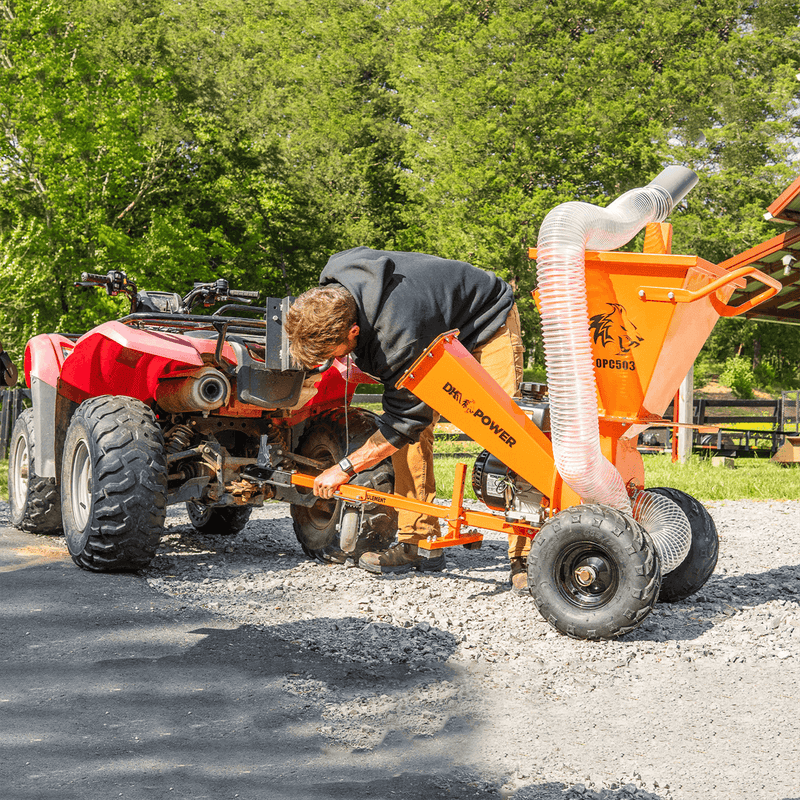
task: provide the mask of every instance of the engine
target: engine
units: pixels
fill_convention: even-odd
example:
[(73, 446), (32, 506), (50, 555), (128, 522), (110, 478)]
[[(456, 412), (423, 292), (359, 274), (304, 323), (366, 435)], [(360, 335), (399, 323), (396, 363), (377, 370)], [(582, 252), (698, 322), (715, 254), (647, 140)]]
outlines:
[[(476, 497), (492, 510), (504, 511), (507, 521), (522, 521), (535, 525), (543, 525), (545, 518), (542, 503), (543, 495), (527, 481), (512, 471), (495, 456), (484, 449), (478, 456), (473, 467), (472, 484)], [(548, 433), (550, 429), (549, 402), (543, 399), (547, 388), (541, 384), (523, 383), (520, 388), (522, 397), (516, 400), (517, 404), (541, 431)]]

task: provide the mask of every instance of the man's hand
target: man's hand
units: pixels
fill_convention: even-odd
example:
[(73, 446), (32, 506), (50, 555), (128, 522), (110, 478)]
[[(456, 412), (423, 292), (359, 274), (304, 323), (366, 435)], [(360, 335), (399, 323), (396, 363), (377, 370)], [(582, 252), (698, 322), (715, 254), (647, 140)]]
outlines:
[(349, 476), (337, 464), (327, 469), (315, 478), (313, 488), (313, 494), (326, 500), (332, 498), (337, 489), (342, 485), (348, 482)]
[[(376, 431), (363, 446), (347, 456), (357, 472), (368, 469), (396, 452), (398, 448), (388, 442), (380, 431)], [(331, 499), (339, 487), (349, 481), (350, 477), (337, 464), (327, 469), (315, 478), (313, 488), (314, 495), (326, 499)]]

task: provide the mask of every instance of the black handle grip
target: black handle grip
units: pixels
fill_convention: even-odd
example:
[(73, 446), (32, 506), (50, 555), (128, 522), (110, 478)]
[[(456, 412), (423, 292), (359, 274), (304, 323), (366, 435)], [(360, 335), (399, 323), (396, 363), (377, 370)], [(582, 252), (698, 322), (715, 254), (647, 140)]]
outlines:
[(330, 358), (318, 366), (306, 371), (306, 377), (314, 376), (315, 375), (324, 372), (332, 366), (334, 359)]
[(81, 281), (97, 282), (105, 284), (109, 282), (109, 279), (107, 275), (96, 274), (85, 272), (81, 274)]

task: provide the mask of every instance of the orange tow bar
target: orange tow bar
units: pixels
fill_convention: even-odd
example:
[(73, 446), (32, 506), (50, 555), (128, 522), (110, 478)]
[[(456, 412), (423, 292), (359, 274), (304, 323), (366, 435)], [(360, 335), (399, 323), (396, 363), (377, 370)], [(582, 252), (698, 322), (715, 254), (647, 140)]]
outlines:
[[(356, 503), (374, 503), (395, 508), (433, 516), (447, 521), (447, 534), (421, 541), (417, 547), (427, 555), (444, 548), (460, 545), (478, 547), (483, 539), (483, 534), (473, 531), (462, 531), (462, 527), (474, 527), (506, 534), (516, 534), (533, 538), (539, 529), (516, 521), (511, 524), (501, 517), (490, 513), (464, 509), (463, 498), (467, 465), (459, 462), (456, 467), (452, 501), (449, 507), (415, 500), (398, 495), (386, 493), (353, 484), (342, 484), (333, 498)], [(313, 489), (314, 477), (301, 473), (291, 473), (291, 485), (309, 489)]]

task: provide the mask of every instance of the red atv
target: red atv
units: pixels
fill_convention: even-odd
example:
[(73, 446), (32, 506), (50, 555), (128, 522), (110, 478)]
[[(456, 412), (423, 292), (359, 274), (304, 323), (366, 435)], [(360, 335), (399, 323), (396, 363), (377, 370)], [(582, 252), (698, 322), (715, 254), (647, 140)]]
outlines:
[[(203, 534), (234, 534), (245, 528), (253, 508), (269, 500), (289, 501), (296, 536), (307, 555), (325, 560), (343, 560), (338, 531), (343, 525), (356, 545), (353, 554), (390, 545), (396, 530), (396, 511), (379, 507), (352, 508), (340, 502), (320, 501), (306, 489), (270, 484), (263, 479), (277, 468), (317, 474), (362, 444), (377, 428), (372, 413), (348, 406), (357, 385), (372, 379), (338, 361), (311, 371), (292, 369), (281, 322), (292, 298), (268, 298), (263, 307), (249, 305), (260, 293), (230, 289), (227, 280), (197, 284), (184, 298), (173, 292), (139, 291), (123, 272), (111, 271), (106, 275), (82, 274), (79, 287), (104, 287), (109, 295), (128, 295), (131, 313), (80, 335), (42, 334), (27, 342), (23, 371), (34, 403), (16, 421), (9, 451), (9, 491), (12, 525), (36, 533), (64, 532), (69, 551), (77, 565), (95, 571), (137, 570), (149, 564), (160, 542), (168, 504), (185, 503), (193, 527)], [(393, 491), (393, 472), (386, 461), (353, 481), (383, 491)], [(197, 306), (208, 308), (225, 303), (211, 314), (192, 313)]]

